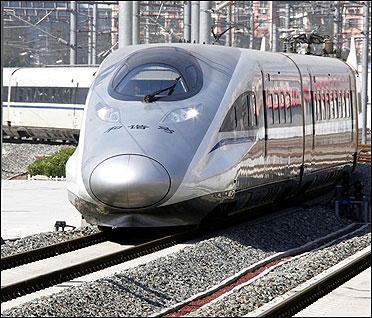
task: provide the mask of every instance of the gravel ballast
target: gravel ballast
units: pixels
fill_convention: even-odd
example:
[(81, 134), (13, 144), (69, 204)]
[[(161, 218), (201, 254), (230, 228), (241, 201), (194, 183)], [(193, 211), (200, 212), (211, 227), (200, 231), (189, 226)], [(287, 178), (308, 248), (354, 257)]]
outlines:
[(236, 291), (214, 302), (187, 315), (188, 316), (213, 317), (232, 317), (243, 316), (267, 303), (276, 297), (280, 296), (324, 271), (334, 265), (361, 250), (371, 244), (371, 234), (369, 228), (367, 233), (349, 239), (319, 250), (311, 252), (305, 256), (295, 259), (280, 266), (258, 279)]
[[(50, 296), (40, 298), (3, 312), (2, 316), (138, 316), (151, 315), (210, 288), (225, 279), (235, 274), (244, 268), (275, 253), (299, 246), (344, 227), (347, 223), (336, 218), (333, 211), (324, 207), (305, 208), (292, 208), (292, 213), (254, 225), (250, 224), (241, 225), (187, 247), (176, 253), (155, 260), (135, 268), (129, 269), (106, 278), (83, 284), (77, 287), (69, 288)], [(363, 240), (360, 245), (365, 245)]]
[(100, 232), (96, 226), (89, 226), (81, 228), (65, 231), (46, 232), (21, 238), (14, 240), (5, 240), (5, 244), (1, 244), (1, 257), (4, 257), (16, 254), (33, 250), (41, 248), (66, 241), (74, 239)]
[(64, 147), (68, 147), (65, 145), (53, 145), (41, 144), (19, 143), (3, 143), (2, 148), (2, 179), (6, 179), (11, 177), (22, 173), (27, 172), (27, 168), (36, 158), (36, 156), (48, 156), (54, 154)]

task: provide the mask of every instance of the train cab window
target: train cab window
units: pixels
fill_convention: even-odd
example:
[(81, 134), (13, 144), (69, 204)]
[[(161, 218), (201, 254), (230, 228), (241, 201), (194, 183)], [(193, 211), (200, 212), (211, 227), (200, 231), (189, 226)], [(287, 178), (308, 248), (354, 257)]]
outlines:
[(235, 131), (237, 126), (236, 111), (235, 105), (233, 105), (229, 110), (224, 120), (220, 129), (220, 132), (228, 132)]
[(109, 86), (108, 91), (113, 98), (121, 100), (142, 101), (146, 95), (151, 95), (156, 93), (156, 98), (160, 101), (169, 101), (182, 100), (193, 96), (201, 90), (203, 80), (202, 71), (196, 58), (185, 50), (180, 48), (162, 47), (147, 49), (138, 51), (128, 56), (122, 63), (114, 75)]
[(143, 96), (156, 92), (176, 84), (175, 88), (171, 91), (170, 89), (159, 93), (160, 96), (175, 95), (186, 93), (189, 91), (185, 81), (177, 70), (168, 65), (162, 64), (145, 64), (147, 65), (142, 65), (136, 68), (129, 73), (124, 80), (120, 81), (114, 89), (117, 92), (124, 95)]
[(249, 106), (248, 95), (243, 94), (234, 104), (234, 106), (236, 110), (236, 116), (237, 126), (236, 130), (241, 131), (247, 130), (248, 128), (250, 118), (249, 117)]
[(246, 131), (253, 127), (257, 126), (256, 102), (254, 92), (249, 92), (243, 94), (238, 97), (228, 112), (221, 126), (220, 131), (221, 132), (242, 131)]

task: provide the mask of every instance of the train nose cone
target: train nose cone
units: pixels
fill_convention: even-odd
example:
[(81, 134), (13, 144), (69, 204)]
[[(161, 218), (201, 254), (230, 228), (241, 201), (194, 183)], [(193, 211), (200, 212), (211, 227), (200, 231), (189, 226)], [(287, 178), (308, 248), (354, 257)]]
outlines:
[(95, 167), (90, 177), (90, 186), (91, 190), (98, 200), (108, 205), (120, 208), (141, 208), (151, 206), (162, 200), (168, 193), (170, 186), (170, 178), (168, 173), (164, 167), (156, 161), (148, 157), (139, 155), (119, 155), (105, 160)]

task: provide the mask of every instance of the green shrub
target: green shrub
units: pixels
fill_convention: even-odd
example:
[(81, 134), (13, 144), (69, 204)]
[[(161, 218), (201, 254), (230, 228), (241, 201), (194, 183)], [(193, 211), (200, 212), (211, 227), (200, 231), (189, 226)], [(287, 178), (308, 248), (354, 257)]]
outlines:
[(62, 149), (52, 156), (46, 157), (47, 158), (37, 160), (28, 166), (28, 173), (31, 175), (43, 175), (55, 177), (65, 177), (66, 173), (65, 169), (66, 163), (69, 158), (75, 151), (75, 147), (67, 147)]

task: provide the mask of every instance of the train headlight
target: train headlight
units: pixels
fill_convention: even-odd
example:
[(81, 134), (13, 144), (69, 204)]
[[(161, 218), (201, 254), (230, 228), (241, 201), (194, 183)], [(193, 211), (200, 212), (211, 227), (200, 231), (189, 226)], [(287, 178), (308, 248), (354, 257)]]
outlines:
[(112, 122), (114, 123), (119, 122), (121, 121), (120, 112), (117, 108), (112, 107), (98, 103), (96, 107), (96, 112), (99, 118), (104, 121), (108, 122)]
[(175, 123), (186, 121), (192, 119), (196, 119), (202, 111), (202, 105), (197, 105), (195, 106), (194, 106), (178, 109), (172, 111), (168, 114), (165, 117), (162, 121), (168, 121), (177, 122)]

